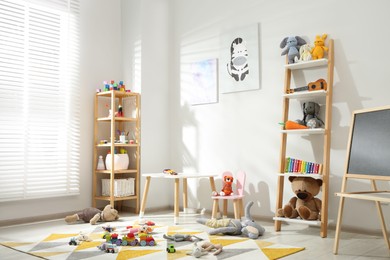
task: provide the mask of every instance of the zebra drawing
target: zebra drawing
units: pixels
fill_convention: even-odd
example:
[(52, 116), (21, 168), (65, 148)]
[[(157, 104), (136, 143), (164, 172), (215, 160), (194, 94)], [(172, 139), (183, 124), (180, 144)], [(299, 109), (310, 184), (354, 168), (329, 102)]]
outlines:
[(243, 81), (245, 78), (248, 73), (249, 75), (248, 58), (248, 52), (246, 46), (246, 42), (244, 42), (242, 38), (237, 38), (232, 41), (230, 49), (231, 57), (230, 61), (227, 65), (227, 70), (230, 76), (236, 80), (237, 81)]

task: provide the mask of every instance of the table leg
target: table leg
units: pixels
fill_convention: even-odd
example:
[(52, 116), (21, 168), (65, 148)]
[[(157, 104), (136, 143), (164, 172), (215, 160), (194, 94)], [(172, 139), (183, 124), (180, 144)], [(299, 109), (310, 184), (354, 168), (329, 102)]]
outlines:
[(174, 198), (174, 224), (178, 224), (179, 212), (179, 180), (177, 177), (175, 180)]
[(182, 190), (183, 198), (183, 212), (186, 213), (187, 213), (188, 209), (188, 202), (187, 185), (187, 178), (183, 178), (183, 192)]
[(147, 175), (146, 180), (144, 188), (142, 200), (141, 205), (140, 214), (139, 212), (139, 216), (141, 219), (144, 215), (145, 208), (146, 204), (147, 196), (150, 184), (151, 178), (152, 177), (148, 176)]
[[(216, 191), (215, 183), (214, 178), (215, 177), (209, 177), (210, 184), (211, 190), (211, 192)], [(214, 214), (215, 214), (216, 217), (218, 215), (220, 211), (219, 210), (219, 203), (217, 204), (215, 209), (213, 209), (213, 211), (215, 210)]]

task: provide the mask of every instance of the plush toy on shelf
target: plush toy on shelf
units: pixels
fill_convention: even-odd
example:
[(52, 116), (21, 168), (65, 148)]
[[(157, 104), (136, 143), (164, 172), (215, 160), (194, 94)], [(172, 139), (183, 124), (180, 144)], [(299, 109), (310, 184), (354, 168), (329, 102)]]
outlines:
[(277, 213), (277, 217), (295, 218), (300, 217), (305, 220), (316, 220), (320, 219), (320, 214), (322, 202), (320, 199), (315, 197), (319, 192), (322, 185), (322, 180), (309, 177), (298, 177), (292, 176), (288, 178), (290, 180), (292, 189), (296, 196), (291, 198), (289, 202), (282, 208), (278, 209)]
[(322, 36), (318, 35), (316, 37), (314, 43), (315, 46), (314, 47), (311, 51), (312, 57), (313, 60), (320, 59), (322, 59), (324, 56), (325, 52), (329, 51), (327, 47), (325, 47), (325, 39), (327, 38), (327, 34), (323, 34)]
[(309, 128), (319, 128), (323, 126), (324, 122), (319, 118), (320, 106), (318, 103), (312, 102), (304, 102), (302, 105), (303, 114), (304, 116), (302, 120), (297, 120), (297, 122), (301, 125), (306, 126)]
[(103, 211), (93, 207), (87, 208), (75, 214), (71, 215), (65, 217), (65, 221), (69, 224), (78, 222), (80, 220), (84, 221), (86, 223), (90, 222), (89, 223), (93, 225), (95, 225), (98, 221), (103, 222), (107, 222), (114, 221), (120, 218), (117, 210), (111, 207), (110, 203), (108, 206), (107, 204), (103, 210)]
[(209, 227), (214, 228), (208, 232), (211, 235), (223, 234), (224, 235), (232, 235), (237, 236), (241, 235), (252, 239), (256, 239), (260, 236), (262, 236), (265, 230), (262, 226), (254, 221), (250, 213), (250, 209), (254, 203), (253, 201), (249, 201), (245, 207), (245, 215), (242, 221), (235, 219), (223, 218), (225, 219), (206, 219), (202, 218), (197, 220), (197, 222), (205, 225)]
[(300, 55), (299, 62), (303, 62), (307, 61), (312, 60), (312, 57), (311, 52), (312, 48), (310, 44), (305, 44), (300, 47), (299, 52)]
[(287, 55), (288, 59), (288, 63), (291, 64), (297, 62), (298, 62), (299, 58), (300, 58), (299, 54), (299, 50), (302, 45), (306, 44), (306, 41), (302, 38), (298, 36), (292, 36), (288, 37), (285, 37), (280, 44), (280, 48), (284, 49), (283, 50), (281, 54), (283, 57), (283, 55)]

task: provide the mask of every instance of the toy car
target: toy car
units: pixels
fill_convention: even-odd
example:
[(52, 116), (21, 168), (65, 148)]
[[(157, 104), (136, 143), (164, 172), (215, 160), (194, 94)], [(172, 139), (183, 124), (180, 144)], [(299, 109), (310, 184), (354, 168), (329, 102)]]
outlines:
[(174, 249), (174, 244), (168, 244), (167, 248), (166, 249), (167, 252), (170, 253), (175, 253), (176, 251), (175, 247)]
[(69, 242), (69, 245), (75, 245), (75, 246), (80, 244), (79, 241), (76, 240), (76, 238), (72, 237)]
[(175, 170), (169, 169), (165, 169), (164, 168), (163, 173), (171, 175), (177, 175), (177, 172), (173, 171)]
[(117, 253), (118, 251), (117, 245), (116, 244), (112, 244), (108, 243), (106, 247), (106, 248), (105, 252), (108, 253)]

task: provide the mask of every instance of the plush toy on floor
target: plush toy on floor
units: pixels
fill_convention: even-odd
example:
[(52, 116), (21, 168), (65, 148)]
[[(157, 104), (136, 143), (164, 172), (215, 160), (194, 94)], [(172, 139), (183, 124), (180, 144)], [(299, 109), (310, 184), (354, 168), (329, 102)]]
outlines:
[(197, 219), (197, 222), (205, 225), (209, 227), (214, 228), (208, 232), (211, 235), (223, 234), (226, 235), (242, 235), (253, 239), (257, 239), (260, 235), (261, 237), (266, 230), (260, 225), (253, 220), (250, 213), (250, 209), (253, 204), (253, 200), (247, 203), (245, 210), (245, 216), (243, 220), (224, 218), (226, 219)]
[(111, 207), (111, 205), (107, 205), (102, 211), (96, 208), (91, 207), (83, 210), (75, 214), (71, 215), (65, 217), (65, 221), (68, 223), (74, 223), (79, 221), (80, 220), (84, 221), (86, 223), (90, 222), (89, 223), (93, 225), (95, 225), (98, 221), (103, 222), (108, 222), (113, 221), (119, 219), (119, 216), (118, 211)]
[(297, 218), (298, 216), (305, 220), (315, 220), (320, 219), (320, 212), (322, 203), (321, 200), (315, 197), (319, 192), (322, 185), (322, 180), (309, 177), (298, 177), (292, 176), (288, 178), (290, 179), (292, 189), (296, 196), (290, 199), (289, 203), (282, 208), (278, 209), (277, 213), (277, 217)]
[(298, 36), (291, 36), (289, 37), (285, 37), (280, 44), (280, 48), (284, 49), (283, 50), (281, 54), (282, 56), (287, 54), (288, 59), (288, 63), (291, 64), (297, 62), (298, 62), (299, 58), (300, 58), (299, 54), (299, 50), (302, 45), (306, 44), (306, 41), (302, 38)]
[(327, 38), (327, 34), (323, 34), (322, 36), (318, 35), (316, 37), (314, 43), (315, 46), (314, 47), (311, 51), (312, 57), (313, 60), (320, 59), (324, 58), (324, 54), (327, 50), (328, 52), (328, 48), (324, 46), (325, 39)]

